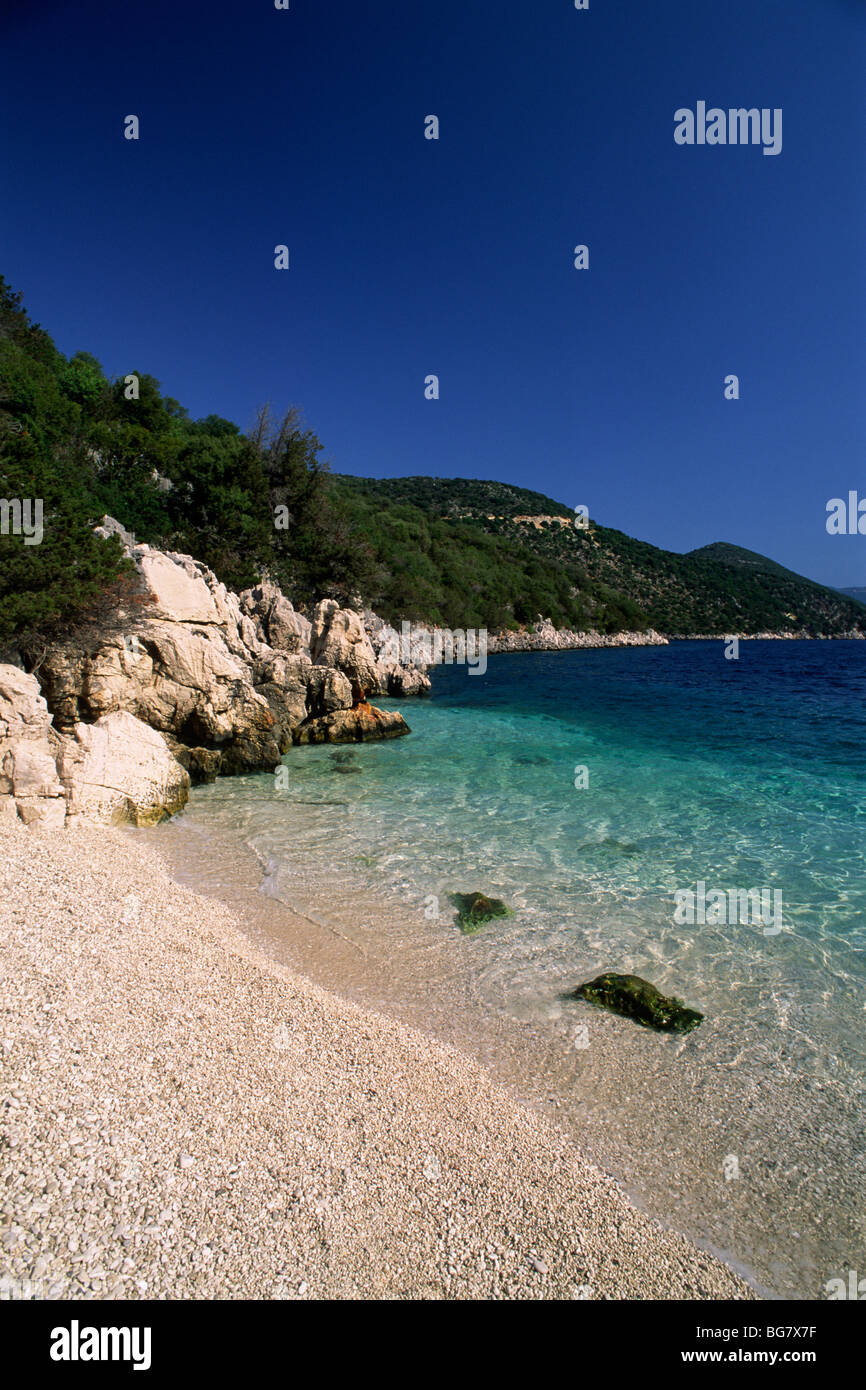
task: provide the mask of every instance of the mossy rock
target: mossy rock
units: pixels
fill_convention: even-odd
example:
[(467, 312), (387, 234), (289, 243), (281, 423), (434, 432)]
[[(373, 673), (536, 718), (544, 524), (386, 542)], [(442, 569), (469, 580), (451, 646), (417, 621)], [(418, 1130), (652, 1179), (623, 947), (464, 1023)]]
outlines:
[(640, 1024), (660, 1031), (686, 1034), (699, 1025), (705, 1015), (685, 1006), (680, 999), (664, 997), (653, 985), (637, 976), (606, 973), (582, 985), (564, 997), (571, 999), (582, 999), (620, 1015), (634, 1019)]
[(512, 912), (502, 901), (489, 898), (477, 891), (469, 894), (452, 894), (451, 902), (458, 908), (457, 923), (464, 934), (473, 934), (479, 930), (488, 922), (496, 918), (511, 916)]

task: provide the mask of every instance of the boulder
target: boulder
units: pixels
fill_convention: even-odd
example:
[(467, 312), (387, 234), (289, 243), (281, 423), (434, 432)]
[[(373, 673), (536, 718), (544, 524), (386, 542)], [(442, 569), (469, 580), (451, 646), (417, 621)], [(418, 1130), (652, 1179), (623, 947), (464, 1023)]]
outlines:
[(311, 627), (311, 621), (295, 611), (291, 603), (271, 581), (265, 580), (259, 585), (240, 594), (240, 602), (244, 611), (260, 625), (262, 639), (274, 650), (295, 653), (309, 651)]
[(480, 892), (476, 891), (469, 894), (453, 894), (451, 900), (458, 909), (457, 921), (462, 932), (469, 935), (474, 934), (485, 924), (493, 919), (512, 915), (511, 911), (501, 900), (489, 898)]
[(661, 1031), (686, 1034), (699, 1025), (704, 1015), (683, 1005), (679, 999), (665, 997), (653, 985), (637, 976), (606, 973), (581, 985), (565, 997), (571, 999), (582, 999), (605, 1008), (614, 1013), (631, 1018), (642, 1025)]
[(48, 709), (35, 678), (16, 667), (0, 664), (0, 799), (3, 803), (3, 819), (10, 820), (14, 817), (24, 822), (51, 828), (64, 825), (66, 816), (66, 793), (57, 771), (57, 757), (61, 741), (53, 727)]
[(374, 651), (359, 614), (349, 609), (340, 609), (335, 600), (328, 599), (320, 602), (314, 611), (310, 641), (310, 654), (313, 664), (338, 668), (348, 677), (352, 687), (353, 703), (361, 705), (369, 694), (376, 693), (379, 687), (379, 675)]
[(216, 624), (220, 621), (216, 606), (205, 580), (197, 574), (190, 573), (167, 554), (143, 546), (137, 548), (136, 556), (143, 581), (153, 605), (153, 617), (171, 622)]
[(126, 711), (116, 711), (102, 717), (93, 724), (77, 724), (73, 738), (64, 740), (59, 761), (60, 773), (69, 796), (69, 814), (99, 823), (152, 825), (181, 809), (187, 801), (190, 783), (189, 775), (171, 754), (160, 734)]
[(6, 665), (0, 666), (0, 818), (48, 828), (60, 828), (76, 815), (99, 822), (151, 824), (185, 805), (190, 777), (171, 755), (161, 735), (125, 711), (113, 711), (91, 724), (76, 724), (72, 737), (63, 737), (55, 730), (35, 677)]
[(350, 709), (353, 704), (353, 693), (352, 686), (347, 676), (340, 671), (326, 666), (311, 666), (307, 689), (307, 712), (310, 717), (317, 717), (329, 714), (335, 711)]
[(410, 729), (399, 712), (387, 712), (379, 710), (365, 702), (348, 709), (342, 709), (323, 716), (308, 719), (294, 732), (293, 741), (297, 744), (356, 742), (397, 737), (410, 733)]

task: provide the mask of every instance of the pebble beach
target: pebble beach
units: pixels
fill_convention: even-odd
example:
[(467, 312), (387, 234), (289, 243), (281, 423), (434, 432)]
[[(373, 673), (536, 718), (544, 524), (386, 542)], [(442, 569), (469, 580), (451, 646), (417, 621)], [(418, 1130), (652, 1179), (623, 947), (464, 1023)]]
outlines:
[(175, 884), (157, 851), (121, 830), (39, 830), (2, 826), (2, 1022), (0, 1026), (0, 1293), (5, 1298), (92, 1299), (749, 1299), (753, 1292), (730, 1268), (637, 1211), (611, 1179), (589, 1164), (555, 1124), (525, 1108), (472, 1060), (400, 1023), (363, 1010), (256, 952), (229, 908)]

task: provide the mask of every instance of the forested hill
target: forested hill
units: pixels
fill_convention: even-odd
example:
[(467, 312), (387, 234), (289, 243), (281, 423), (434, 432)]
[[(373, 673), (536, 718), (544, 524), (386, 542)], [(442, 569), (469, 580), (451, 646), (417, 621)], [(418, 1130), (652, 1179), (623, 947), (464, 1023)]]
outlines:
[(364, 534), (378, 558), (374, 602), (383, 614), (432, 617), (453, 625), (501, 627), (534, 621), (541, 613), (559, 626), (608, 630), (652, 627), (671, 635), (797, 630), (816, 635), (866, 629), (863, 609), (844, 595), (799, 576), (761, 555), (721, 541), (684, 554), (663, 550), (591, 521), (581, 530), (571, 509), (537, 492), (494, 481), (412, 477), (378, 481), (335, 474), (336, 493), (355, 527)]
[(136, 593), (118, 541), (95, 536), (94, 528), (108, 512), (144, 542), (193, 555), (236, 590), (268, 574), (301, 608), (323, 597), (368, 604), (386, 618), (424, 620), (450, 627), (512, 628), (545, 617), (560, 627), (614, 631), (652, 627), (671, 634), (795, 629), (828, 636), (866, 627), (864, 606), (736, 546), (714, 545), (680, 556), (594, 524), (578, 530), (571, 509), (538, 493), (498, 482), (417, 477), (378, 481), (331, 473), (321, 459), (322, 443), (293, 407), (274, 417), (266, 406), (247, 430), (214, 414), (196, 420), (134, 361), (113, 380), (85, 350), (67, 357), (28, 315), (18, 294), (0, 276), (0, 655), (16, 652), (35, 662), (46, 644), (75, 625), (97, 626)]

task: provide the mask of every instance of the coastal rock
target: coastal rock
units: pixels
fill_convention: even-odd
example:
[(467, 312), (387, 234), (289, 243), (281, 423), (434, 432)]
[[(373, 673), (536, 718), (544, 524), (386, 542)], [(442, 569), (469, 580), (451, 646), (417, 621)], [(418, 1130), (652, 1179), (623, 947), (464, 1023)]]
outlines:
[(68, 814), (99, 823), (151, 825), (181, 809), (187, 801), (190, 783), (189, 775), (172, 756), (160, 734), (127, 712), (117, 711), (102, 717), (93, 724), (76, 725), (74, 738), (63, 740), (59, 761), (60, 775), (66, 787), (69, 801)]
[(61, 740), (52, 726), (51, 716), (35, 678), (16, 667), (0, 664), (0, 799), (3, 803), (3, 819), (15, 818), (27, 823), (52, 828), (63, 825), (66, 817), (66, 793), (58, 775), (56, 760)]
[(152, 604), (153, 616), (172, 622), (214, 624), (219, 623), (219, 617), (212, 595), (202, 577), (189, 573), (166, 554), (143, 547), (139, 557), (139, 569)]
[(412, 665), (407, 666), (399, 665), (388, 671), (385, 691), (381, 692), (396, 698), (415, 697), (428, 694), (431, 688), (431, 680), (424, 670)]
[[(396, 663), (381, 667), (360, 615), (328, 599), (317, 605), (312, 621), (297, 611), (269, 579), (238, 596), (227, 589), (209, 568), (189, 556), (141, 544), (113, 518), (104, 517), (99, 533), (118, 536), (138, 574), (138, 590), (98, 623), (51, 647), (40, 662), (39, 682), (15, 697), (22, 710), (33, 697), (41, 699), (41, 714), (24, 738), (17, 734), (14, 759), (6, 748), (8, 775), (0, 786), (0, 796), (14, 796), (16, 817), (63, 820), (66, 790), (56, 774), (61, 735), (79, 750), (64, 757), (69, 776), (85, 757), (82, 729), (121, 713), (162, 736), (160, 746), (182, 773), (198, 783), (224, 774), (273, 769), (292, 743), (355, 741), (397, 736), (409, 731), (400, 715), (372, 710), (366, 696), (378, 690), (409, 695), (430, 685), (423, 673)], [(105, 751), (99, 739), (87, 752), (88, 770)], [(149, 817), (152, 806), (144, 795), (139, 814)], [(134, 819), (140, 799), (127, 797)], [(178, 800), (169, 787), (167, 801)]]
[(340, 608), (334, 599), (321, 600), (314, 610), (310, 640), (310, 655), (314, 666), (328, 666), (337, 668), (345, 674), (351, 683), (353, 703), (359, 704), (366, 700), (367, 695), (379, 691), (379, 675), (374, 651), (360, 616), (352, 610)]
[(52, 727), (52, 719), (35, 677), (8, 665), (0, 665), (0, 817), (46, 828), (61, 828), (76, 816), (99, 822), (149, 824), (181, 808), (187, 799), (190, 776), (173, 757), (161, 735), (127, 712), (115, 711), (90, 724), (77, 723), (70, 737), (62, 735)]
[(266, 698), (252, 687), (250, 671), (214, 636), (206, 636), (181, 623), (143, 620), (132, 634), (110, 635), (91, 653), (66, 646), (53, 648), (46, 657), (41, 672), (43, 687), (63, 733), (72, 733), (80, 723), (91, 723), (109, 713), (124, 712), (190, 746), (210, 747), (221, 751), (221, 771), (242, 771), (276, 766), (281, 752), (275, 732), (276, 722)]
[(669, 639), (652, 629), (640, 632), (623, 632), (604, 634), (591, 630), (584, 632), (555, 628), (549, 620), (540, 618), (531, 628), (488, 634), (487, 647), (489, 653), (511, 652), (543, 650), (550, 651), (605, 647), (629, 647), (653, 645), (667, 645)]
[(274, 650), (293, 654), (303, 652), (309, 653), (311, 628), (311, 621), (297, 612), (278, 587), (269, 580), (264, 580), (259, 586), (243, 591), (239, 597), (242, 609), (260, 625), (262, 639)]
[(431, 687), (431, 681), (426, 672), (431, 648), (431, 629), (413, 624), (403, 623), (403, 632), (399, 633), (370, 610), (364, 610), (364, 624), (374, 654), (378, 679), (378, 693), (399, 697), (426, 695)]
[(308, 720), (295, 731), (293, 737), (296, 744), (356, 742), (397, 737), (410, 733), (410, 729), (400, 712), (387, 712), (379, 710), (365, 702), (348, 709), (338, 710), (330, 714)]
[(582, 999), (605, 1008), (614, 1013), (631, 1018), (643, 1025), (661, 1031), (686, 1034), (699, 1025), (704, 1015), (683, 1005), (679, 999), (665, 997), (653, 985), (637, 976), (605, 973), (583, 984), (564, 997), (571, 999)]
[[(296, 654), (280, 653), (268, 651), (254, 663), (252, 672), (255, 692), (266, 700), (275, 721), (274, 736), (282, 754), (291, 746), (293, 730), (309, 715), (308, 699), (312, 667), (309, 657), (302, 653)], [(351, 688), (347, 686), (346, 704), (351, 704)]]
[(501, 900), (489, 898), (477, 891), (469, 894), (452, 894), (452, 901), (458, 909), (457, 923), (464, 934), (473, 934), (488, 922), (496, 918), (511, 916), (511, 911)]
[(353, 703), (353, 692), (350, 680), (341, 671), (325, 666), (311, 666), (309, 673), (306, 698), (308, 716), (313, 717), (323, 716), (339, 710), (349, 710)]

